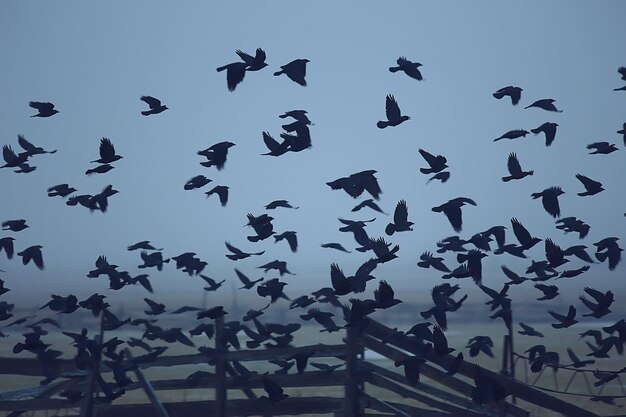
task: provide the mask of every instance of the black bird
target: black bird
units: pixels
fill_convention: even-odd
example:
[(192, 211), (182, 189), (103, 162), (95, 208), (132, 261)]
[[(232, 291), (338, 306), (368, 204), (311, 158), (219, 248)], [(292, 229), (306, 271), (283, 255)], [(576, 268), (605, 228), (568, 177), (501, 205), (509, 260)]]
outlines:
[(577, 195), (582, 196), (589, 196), (597, 194), (604, 190), (601, 183), (590, 178), (580, 174), (576, 174), (576, 178), (581, 182), (585, 189), (585, 191), (577, 194)]
[(576, 269), (570, 270), (566, 270), (561, 273), (558, 278), (570, 278), (578, 276), (582, 274), (590, 269), (590, 265), (585, 265), (581, 267)]
[(530, 175), (533, 175), (534, 171), (523, 171), (520, 164), (516, 154), (512, 152), (508, 155), (507, 166), (510, 176), (501, 177), (503, 182), (507, 182), (513, 180), (518, 180)]
[(614, 301), (614, 296), (613, 292), (609, 290), (604, 293), (590, 287), (585, 287), (584, 291), (596, 301), (594, 302), (586, 298), (583, 295), (579, 296), (579, 300), (588, 308), (591, 310), (591, 313), (582, 315), (585, 316), (590, 316), (596, 318), (600, 318), (611, 312), (609, 308)]
[(191, 190), (200, 188), (206, 185), (212, 181), (203, 175), (198, 175), (193, 177), (185, 183), (184, 188), (186, 190)]
[(519, 334), (524, 335), (540, 337), (544, 337), (544, 335), (540, 332), (539, 332), (532, 327), (521, 322), (519, 322), (519, 324), (522, 328), (523, 330), (522, 331), (518, 331)]
[(292, 273), (287, 269), (287, 265), (285, 261), (273, 260), (275, 261), (270, 262), (258, 267), (259, 268), (263, 268), (265, 272), (267, 272), (272, 269), (274, 269), (278, 271), (281, 277), (285, 274), (287, 274), (296, 275)]
[(295, 121), (287, 125), (282, 125), (283, 129), (289, 132), (296, 130), (297, 127), (303, 125), (311, 125), (312, 123), (307, 115), (307, 111), (303, 110), (292, 110), (288, 111), (281, 115), (279, 115), (280, 118), (284, 118), (291, 117), (295, 119)]
[(221, 317), (229, 313), (223, 310), (223, 306), (217, 306), (215, 307), (209, 308), (209, 309), (198, 312), (196, 316), (198, 320), (204, 318), (215, 319)]
[(242, 82), (245, 76), (246, 70), (249, 65), (245, 62), (234, 62), (232, 63), (218, 67), (217, 70), (219, 72), (226, 70), (227, 80), (227, 86), (229, 91), (234, 91), (237, 85)]
[(330, 243), (326, 243), (319, 245), (323, 248), (329, 248), (334, 249), (348, 253), (351, 253), (351, 251), (349, 251), (342, 246), (341, 244), (332, 242)]
[(347, 177), (343, 177), (333, 181), (325, 183), (332, 188), (330, 189), (337, 190), (342, 189), (352, 197), (357, 199), (366, 190), (375, 200), (379, 200), (382, 193), (382, 191), (374, 174), (378, 172), (375, 170), (367, 170), (358, 172)]
[(269, 210), (278, 208), (279, 207), (295, 209), (297, 209), (300, 207), (295, 207), (291, 206), (287, 200), (276, 200), (271, 202), (265, 206), (265, 209)]
[(559, 295), (558, 288), (558, 287), (554, 285), (536, 284), (535, 283), (534, 287), (541, 291), (544, 294), (540, 297), (536, 299), (539, 301), (550, 300), (554, 298)]
[(466, 345), (466, 348), (469, 348), (470, 357), (476, 357), (481, 352), (492, 358), (494, 357), (492, 349), (493, 347), (493, 343), (492, 339), (488, 336), (476, 336), (470, 339)]
[(624, 146), (626, 146), (626, 123), (623, 123), (622, 129), (617, 131), (616, 133), (621, 134), (624, 142)]
[(158, 114), (168, 109), (168, 106), (162, 105), (160, 100), (155, 98), (151, 96), (141, 96), (141, 100), (143, 101), (149, 106), (150, 110), (141, 112), (142, 115), (146, 116), (154, 114)]
[(615, 269), (621, 260), (621, 252), (624, 250), (617, 245), (618, 237), (609, 237), (595, 243), (594, 244), (596, 247), (596, 251), (595, 256), (598, 261), (603, 262), (608, 259), (608, 266), (611, 271)]
[(26, 224), (26, 219), (17, 219), (15, 220), (11, 220), (3, 221), (1, 225), (2, 225), (2, 230), (9, 230), (14, 232), (18, 232), (30, 227)]
[(497, 402), (506, 398), (509, 394), (505, 387), (495, 380), (483, 372), (479, 365), (474, 365), (474, 371), (473, 376), (475, 387), (470, 394), (473, 401), (478, 404)]
[(17, 254), (17, 255), (22, 257), (22, 261), (25, 266), (31, 261), (36, 265), (38, 269), (43, 270), (44, 268), (44, 263), (42, 253), (41, 251), (42, 247), (41, 245), (34, 245), (25, 249)]
[(218, 195), (221, 206), (226, 206), (228, 199), (229, 187), (227, 186), (219, 185), (214, 187), (210, 190), (206, 192), (205, 193), (208, 197), (213, 194), (217, 194)]
[(497, 99), (501, 99), (505, 96), (509, 96), (513, 105), (515, 106), (519, 103), (523, 89), (519, 87), (513, 86), (507, 86), (500, 89), (493, 93), (493, 97)]
[(258, 398), (267, 399), (273, 404), (282, 400), (289, 397), (289, 395), (285, 394), (282, 389), (277, 383), (266, 376), (263, 376), (262, 379), (264, 389), (268, 396), (262, 396)]
[(262, 137), (264, 142), (266, 146), (269, 150), (269, 152), (261, 155), (279, 156), (284, 154), (289, 151), (289, 146), (290, 142), (288, 140), (284, 140), (281, 144), (273, 138), (268, 132), (262, 132)]
[(609, 154), (619, 149), (613, 144), (609, 144), (609, 142), (601, 141), (603, 142), (595, 142), (587, 145), (586, 148), (593, 151), (588, 154)]
[(368, 207), (375, 211), (379, 212), (383, 214), (387, 214), (375, 203), (373, 199), (366, 199), (351, 209), (352, 212), (356, 212), (365, 207)]
[(419, 152), (429, 165), (429, 168), (420, 168), (420, 173), (427, 174), (438, 173), (442, 171), (448, 167), (447, 160), (444, 156), (440, 155), (435, 156), (426, 151), (422, 149), (418, 149)]
[(558, 124), (551, 122), (546, 122), (538, 127), (530, 130), (536, 135), (542, 132), (545, 134), (545, 145), (550, 146), (554, 141)]
[(400, 200), (397, 204), (394, 213), (394, 218), (393, 222), (388, 223), (385, 229), (385, 233), (391, 237), (395, 232), (410, 231), (414, 230), (411, 226), (415, 223), (408, 221), (408, 209), (407, 204), (405, 200)]
[(298, 244), (297, 239), (297, 235), (295, 231), (287, 231), (280, 234), (274, 234), (275, 242), (276, 243), (282, 240), (286, 240), (288, 243), (291, 251), (294, 253), (297, 251)]
[(33, 117), (49, 117), (60, 112), (54, 109), (54, 104), (47, 102), (40, 102), (30, 101), (29, 106), (34, 109), (38, 110), (37, 114), (30, 116)]
[(286, 297), (283, 292), (283, 288), (288, 284), (279, 280), (278, 278), (273, 278), (257, 286), (257, 294), (262, 297), (266, 297), (269, 296), (271, 300), (271, 303), (273, 303), (281, 297)]
[(472, 199), (463, 197), (458, 197), (447, 202), (439, 206), (431, 208), (433, 212), (443, 212), (446, 216), (456, 233), (462, 232), (462, 214), (461, 209), (465, 204), (469, 204), (475, 206), (477, 205)]
[(449, 268), (443, 263), (444, 258), (440, 257), (434, 257), (431, 252), (425, 251), (420, 256), (420, 260), (417, 264), (419, 267), (426, 268), (432, 267), (437, 270), (443, 272), (450, 272)]
[(556, 313), (552, 311), (547, 312), (560, 322), (558, 323), (552, 323), (552, 327), (557, 329), (570, 327), (570, 326), (579, 322), (575, 318), (576, 314), (576, 310), (574, 306), (570, 305), (566, 316)]
[(238, 288), (241, 289), (249, 289), (253, 288), (255, 284), (264, 280), (264, 278), (262, 277), (258, 279), (253, 281), (248, 278), (247, 276), (237, 269), (234, 269), (235, 272), (237, 276), (243, 285), (243, 287)]
[(377, 128), (383, 129), (389, 126), (396, 126), (410, 119), (410, 117), (405, 115), (402, 117), (400, 109), (393, 95), (387, 95), (386, 100), (386, 113), (387, 121), (377, 121)]
[(115, 168), (114, 167), (114, 166), (107, 164), (102, 164), (104, 165), (99, 165), (96, 167), (92, 169), (88, 169), (85, 173), (86, 175), (90, 175), (96, 173), (105, 173)]
[(250, 253), (244, 252), (238, 248), (233, 246), (233, 245), (228, 242), (225, 242), (226, 248), (233, 254), (227, 254), (226, 257), (234, 261), (247, 258), (251, 256), (256, 256), (264, 254), (265, 251), (258, 252), (254, 253)]
[(123, 157), (115, 153), (115, 149), (110, 139), (103, 137), (100, 142), (99, 151), (100, 159), (95, 160), (91, 161), (92, 163), (109, 164), (123, 158)]
[(144, 313), (148, 315), (156, 315), (154, 316), (161, 314), (165, 312), (165, 305), (161, 303), (158, 303), (148, 298), (144, 298), (144, 301), (148, 304), (149, 308), (149, 310), (145, 310)]
[(568, 356), (569, 356), (572, 363), (564, 366), (578, 368), (582, 368), (588, 365), (595, 363), (595, 360), (580, 360), (571, 348), (568, 347), (567, 350)]
[(23, 148), (28, 157), (36, 155), (45, 154), (53, 154), (57, 152), (57, 150), (47, 151), (40, 147), (35, 146), (31, 143), (22, 135), (18, 133), (18, 141), (19, 145)]
[(128, 252), (129, 251), (133, 251), (138, 249), (147, 250), (162, 251), (163, 249), (162, 248), (158, 249), (154, 247), (154, 246), (150, 244), (150, 241), (141, 241), (127, 247)]
[(516, 130), (512, 130), (507, 132), (503, 134), (499, 137), (494, 139), (493, 142), (498, 141), (502, 139), (511, 139), (511, 140), (520, 138), (521, 137), (525, 137), (529, 132), (526, 130), (522, 129), (518, 129)]
[(374, 297), (376, 304), (376, 308), (380, 309), (384, 309), (392, 307), (397, 304), (401, 303), (402, 301), (396, 298), (395, 300), (394, 291), (390, 285), (385, 281), (380, 281), (379, 284), (378, 289), (374, 290)]
[(545, 252), (546, 258), (551, 268), (556, 268), (569, 261), (565, 257), (563, 250), (548, 237), (545, 241)]
[(257, 48), (254, 57), (240, 50), (237, 50), (236, 53), (248, 66), (246, 67), (246, 71), (258, 71), (264, 68), (269, 65), (265, 62), (266, 58), (266, 54), (264, 50), (260, 48)]
[(373, 260), (378, 263), (384, 263), (392, 260), (398, 257), (396, 254), (399, 249), (399, 245), (395, 245), (392, 249), (391, 246), (393, 244), (385, 242), (384, 238), (381, 237), (376, 239), (370, 239), (370, 247), (374, 252), (377, 257)]
[(580, 220), (575, 217), (572, 216), (559, 219), (555, 221), (556, 227), (558, 230), (562, 230), (566, 233), (573, 232), (579, 233), (579, 238), (582, 239), (588, 235), (590, 228), (590, 226), (581, 220)]
[(525, 249), (529, 249), (536, 245), (541, 239), (532, 236), (528, 231), (516, 218), (512, 218), (511, 222), (514, 234), (522, 247)]
[(49, 197), (59, 196), (64, 197), (65, 197), (74, 192), (77, 191), (75, 188), (71, 187), (67, 184), (61, 184), (50, 187), (47, 191)]
[(446, 171), (442, 171), (434, 175), (428, 179), (427, 183), (431, 182), (429, 181), (437, 180), (441, 181), (443, 183), (447, 182), (450, 176), (450, 172)]
[(502, 265), (501, 268), (503, 272), (507, 277), (510, 281), (504, 284), (511, 285), (517, 285), (523, 283), (523, 282), (528, 280), (528, 278), (522, 277), (504, 265)]
[(541, 99), (536, 101), (530, 105), (525, 107), (525, 109), (527, 109), (531, 107), (537, 107), (543, 109), (547, 111), (557, 112), (561, 113), (562, 111), (563, 110), (558, 110), (554, 104), (552, 104), (556, 101), (553, 99)]
[(476, 249), (471, 249), (466, 254), (460, 253), (457, 256), (457, 261), (460, 263), (467, 262), (467, 268), (471, 276), (476, 284), (481, 284), (482, 280), (482, 264), (481, 260), (488, 255)]
[(544, 208), (549, 214), (555, 218), (560, 217), (560, 208), (559, 206), (558, 197), (564, 193), (560, 187), (554, 186), (555, 187), (550, 187), (542, 191), (543, 192), (532, 193), (531, 196), (534, 199), (542, 198), (542, 204)]
[(230, 148), (236, 145), (229, 141), (223, 141), (213, 145), (206, 149), (197, 152), (198, 155), (205, 156), (207, 159), (207, 161), (201, 162), (200, 165), (207, 167), (215, 166), (218, 170), (222, 170), (224, 166), (226, 161), (229, 148)]
[(274, 76), (278, 76), (282, 74), (286, 74), (291, 80), (302, 86), (306, 86), (307, 84), (305, 79), (306, 73), (306, 64), (311, 61), (307, 59), (297, 59), (293, 61), (280, 67), (282, 69), (274, 73)]
[(149, 253), (143, 249), (140, 253), (140, 257), (144, 263), (137, 267), (141, 269), (151, 267), (156, 267), (161, 272), (164, 263), (169, 263), (171, 259), (163, 259), (163, 255), (160, 251)]
[(426, 362), (424, 358), (420, 356), (412, 356), (405, 359), (393, 362), (396, 367), (403, 366), (404, 370), (405, 376), (410, 385), (414, 386), (419, 383), (420, 369), (420, 365)]
[(389, 67), (389, 71), (393, 73), (400, 71), (402, 71), (410, 77), (419, 81), (423, 80), (422, 75), (418, 68), (422, 66), (422, 64), (417, 62), (413, 62), (402, 56), (397, 59), (397, 66)]
[(21, 153), (18, 155), (14, 152), (10, 145), (3, 145), (3, 159), (5, 160), (5, 164), (0, 167), (1, 168), (15, 168), (19, 167), (21, 168), (27, 166), (26, 162), (28, 158), (28, 153)]

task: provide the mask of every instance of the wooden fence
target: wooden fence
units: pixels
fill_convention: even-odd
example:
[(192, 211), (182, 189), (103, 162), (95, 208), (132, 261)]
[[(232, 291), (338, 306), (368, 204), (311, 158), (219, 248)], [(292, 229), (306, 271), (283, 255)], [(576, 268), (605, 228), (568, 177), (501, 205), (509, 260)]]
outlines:
[[(389, 369), (363, 359), (364, 349), (378, 353), (393, 362), (400, 361), (419, 353), (413, 341), (404, 336), (388, 337), (395, 331), (368, 318), (362, 332), (348, 328), (342, 345), (315, 345), (292, 348), (276, 348), (256, 350), (228, 350), (224, 337), (222, 320), (218, 319), (215, 324), (216, 328), (214, 352), (211, 357), (214, 372), (192, 381), (185, 379), (175, 379), (147, 381), (142, 370), (151, 367), (165, 367), (208, 363), (208, 357), (202, 354), (158, 357), (154, 362), (142, 363), (136, 371), (137, 381), (125, 387), (127, 391), (143, 389), (150, 402), (142, 404), (107, 404), (94, 401), (97, 385), (92, 374), (77, 370), (72, 360), (59, 360), (56, 369), (60, 376), (55, 382), (35, 388), (0, 394), (0, 412), (9, 412), (11, 416), (19, 416), (19, 411), (58, 410), (64, 409), (67, 416), (129, 417), (142, 416), (174, 417), (183, 416), (267, 416), (311, 414), (341, 416), (396, 416), (457, 417), (502, 416), (527, 417), (530, 413), (518, 405), (508, 401), (479, 405), (470, 400), (474, 367), (465, 361), (454, 376), (445, 371), (454, 359), (451, 355), (435, 357), (420, 365), (421, 380), (415, 385), (410, 385), (404, 375), (398, 372), (397, 368)], [(241, 379), (231, 366), (233, 362), (265, 361), (290, 358), (299, 353), (311, 354), (312, 358), (333, 358), (344, 362), (345, 367), (331, 372), (306, 370), (299, 374), (272, 374), (270, 378), (284, 388), (334, 387), (339, 395), (335, 397), (323, 396), (294, 396), (274, 403), (258, 397), (254, 390), (263, 387), (262, 375), (256, 374)], [(513, 397), (568, 416), (597, 417), (595, 413), (548, 394), (522, 382), (484, 369), (486, 375), (503, 385)], [(0, 376), (19, 375), (42, 376), (41, 367), (37, 359), (11, 358), (0, 358)], [(162, 403), (157, 392), (167, 390), (213, 390), (213, 400)], [(58, 393), (68, 389), (79, 390), (87, 394), (80, 403), (71, 406), (66, 399), (58, 398)], [(241, 389), (246, 399), (229, 399), (229, 392)], [(377, 387), (377, 392), (385, 391), (388, 395), (371, 395), (371, 387)], [(100, 371), (105, 374), (110, 371), (103, 365)]]

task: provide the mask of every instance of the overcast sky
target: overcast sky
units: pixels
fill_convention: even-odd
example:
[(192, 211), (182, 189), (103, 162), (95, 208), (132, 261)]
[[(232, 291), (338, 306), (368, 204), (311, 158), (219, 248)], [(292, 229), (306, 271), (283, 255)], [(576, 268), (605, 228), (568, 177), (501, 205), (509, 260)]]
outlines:
[[(234, 266), (253, 277), (262, 275), (257, 266), (276, 259), (285, 260), (296, 275), (284, 277), (291, 289), (330, 286), (329, 266), (335, 261), (350, 275), (370, 254), (347, 254), (319, 247), (321, 243), (339, 242), (352, 251), (357, 246), (350, 234), (340, 233), (338, 217), (363, 220), (377, 217), (366, 229), (371, 237), (380, 237), (391, 218), (372, 211), (349, 212), (361, 200), (330, 189), (325, 183), (363, 170), (374, 169), (383, 193), (378, 204), (390, 214), (400, 199), (406, 199), (414, 229), (386, 239), (400, 246), (399, 258), (379, 267), (375, 275), (397, 287), (422, 289), (440, 282), (440, 273), (415, 266), (422, 251), (435, 250), (437, 240), (456, 234), (444, 216), (430, 209), (459, 196), (472, 198), (478, 205), (463, 208), (463, 239), (496, 225), (508, 226), (507, 242), (515, 242), (509, 220), (516, 216), (536, 237), (552, 237), (562, 248), (581, 243), (593, 249), (593, 243), (608, 236), (624, 237), (626, 202), (624, 187), (626, 148), (617, 132), (626, 120), (626, 92), (611, 91), (624, 85), (616, 69), (625, 65), (626, 3), (569, 1), (497, 2), (313, 2), (301, 7), (287, 1), (209, 2), (111, 1), (98, 3), (5, 1), (0, 3), (0, 142), (18, 149), (17, 134), (57, 154), (36, 156), (30, 161), (38, 168), (28, 175), (0, 169), (0, 221), (24, 218), (31, 227), (19, 233), (1, 232), (0, 237), (15, 236), (16, 252), (35, 244), (43, 245), (45, 271), (0, 254), (1, 278), (20, 295), (36, 289), (41, 293), (109, 293), (107, 280), (90, 280), (85, 277), (100, 254), (136, 275), (140, 253), (125, 251), (129, 244), (148, 239), (169, 257), (192, 251), (209, 263), (204, 274), (235, 281)], [(277, 116), (292, 108), (308, 110), (313, 148), (277, 157), (268, 156), (260, 134), (267, 130), (277, 139), (284, 121)], [(275, 231), (297, 230), (300, 248), (291, 254), (285, 242), (247, 242), (246, 213), (263, 214), (265, 205), (275, 199), (288, 199), (298, 210), (279, 209), (272, 212)], [(566, 192), (561, 198), (562, 216), (576, 216), (592, 226), (585, 240), (554, 229), (554, 220), (530, 194), (558, 185)], [(81, 193), (95, 194), (111, 183), (117, 191), (106, 214), (68, 205), (60, 197), (48, 198), (46, 188), (67, 182)], [(234, 92), (227, 91), (225, 74), (215, 68), (238, 60), (235, 49), (253, 53), (258, 46), (266, 50), (268, 68), (248, 74)], [(163, 272), (149, 271), (156, 290), (200, 295), (202, 283), (167, 264)], [(122, 158), (109, 173), (86, 176), (102, 137), (110, 138)], [(427, 182), (418, 148), (446, 156), (452, 177), (447, 183)], [(196, 152), (224, 139), (235, 142), (223, 171), (202, 167)], [(498, 267), (505, 263), (520, 272), (531, 262), (493, 253), (485, 261), (485, 285), (499, 288), (505, 280)], [(493, 143), (493, 139), (512, 129), (532, 129), (546, 122), (559, 123), (555, 143), (546, 148), (542, 134)], [(385, 117), (385, 96), (392, 93), (410, 121), (380, 131), (375, 123)], [(283, 76), (273, 77), (280, 66), (299, 58), (309, 59), (305, 88)], [(561, 284), (579, 290), (597, 277), (623, 278), (624, 266), (609, 274), (606, 264), (598, 264), (578, 280)], [(534, 176), (503, 184), (508, 153), (516, 151), (523, 168), (534, 170)], [(387, 70), (400, 55), (422, 64), (423, 82)], [(574, 177), (577, 172), (602, 182), (606, 191), (590, 198), (575, 195), (584, 189)], [(30, 100), (53, 102), (61, 113), (49, 118), (31, 118)], [(492, 98), (492, 93), (509, 84), (524, 88), (520, 105)], [(265, 250), (265, 255), (236, 262), (226, 259), (225, 240), (249, 252)], [(142, 94), (161, 99), (170, 110), (144, 118)], [(620, 150), (609, 155), (589, 155), (585, 145), (598, 141), (616, 143)], [(523, 108), (541, 98), (553, 98), (563, 114)], [(203, 193), (218, 184), (231, 187), (227, 207)], [(214, 181), (201, 190), (184, 191), (184, 182), (201, 173)], [(543, 242), (528, 252), (532, 259), (545, 260)], [(575, 269), (584, 263), (573, 259), (566, 267)], [(450, 268), (458, 265), (450, 254), (445, 257)]]

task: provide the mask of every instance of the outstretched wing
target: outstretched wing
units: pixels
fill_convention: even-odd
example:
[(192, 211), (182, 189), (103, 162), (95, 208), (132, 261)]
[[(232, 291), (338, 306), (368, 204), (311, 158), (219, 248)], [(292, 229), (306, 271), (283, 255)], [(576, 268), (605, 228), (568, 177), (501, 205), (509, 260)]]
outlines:
[(394, 223), (397, 224), (402, 224), (407, 223), (408, 219), (408, 209), (407, 204), (405, 200), (400, 200), (397, 204), (394, 214)]
[(33, 145), (27, 140), (26, 140), (24, 136), (20, 134), (18, 134), (18, 142), (21, 147), (26, 151), (29, 153), (36, 152), (37, 148)]
[(511, 176), (517, 177), (522, 175), (522, 169), (516, 154), (513, 152), (509, 154), (507, 163), (507, 167)]
[(386, 116), (389, 121), (396, 120), (401, 118), (401, 112), (397, 103), (393, 95), (387, 95), (386, 100)]
[(100, 157), (104, 160), (108, 160), (112, 159), (115, 155), (115, 149), (110, 139), (106, 138), (103, 137), (101, 140), (99, 149)]
[(141, 100), (148, 104), (148, 105), (152, 110), (161, 106), (161, 101), (151, 96), (141, 96)]

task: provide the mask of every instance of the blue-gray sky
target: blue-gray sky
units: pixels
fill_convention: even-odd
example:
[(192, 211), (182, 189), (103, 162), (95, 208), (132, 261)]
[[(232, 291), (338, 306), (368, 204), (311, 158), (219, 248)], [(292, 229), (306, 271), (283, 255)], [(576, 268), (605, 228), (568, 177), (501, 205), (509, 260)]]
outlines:
[[(530, 194), (558, 184), (566, 193), (561, 199), (562, 216), (576, 216), (591, 225), (590, 235), (580, 243), (588, 245), (608, 236), (624, 237), (626, 202), (623, 183), (626, 151), (617, 132), (626, 120), (626, 93), (611, 90), (624, 84), (615, 70), (626, 63), (624, 51), (626, 3), (618, 2), (381, 2), (320, 2), (298, 5), (291, 2), (197, 2), (111, 1), (102, 3), (5, 1), (0, 4), (0, 142), (16, 147), (18, 132), (45, 149), (58, 149), (57, 154), (34, 157), (37, 170), (26, 175), (0, 170), (1, 199), (0, 220), (25, 218), (31, 228), (13, 235), (17, 251), (34, 244), (43, 245), (45, 272), (0, 255), (0, 268), (8, 287), (38, 289), (42, 293), (75, 291), (83, 295), (106, 290), (106, 282), (84, 278), (99, 255), (137, 274), (140, 254), (127, 252), (126, 245), (148, 239), (171, 257), (190, 250), (209, 263), (205, 274), (234, 281), (234, 266), (253, 276), (260, 275), (257, 266), (275, 259), (285, 260), (296, 275), (286, 279), (292, 287), (313, 288), (330, 285), (329, 264), (337, 261), (349, 274), (369, 256), (322, 249), (320, 243), (336, 241), (353, 250), (352, 236), (338, 232), (338, 217), (377, 220), (366, 229), (372, 237), (382, 236), (389, 217), (372, 212), (349, 212), (359, 201), (340, 191), (333, 191), (324, 183), (362, 170), (375, 169), (383, 192), (379, 204), (391, 214), (399, 199), (407, 199), (414, 230), (387, 239), (400, 246), (399, 259), (379, 267), (376, 276), (402, 288), (427, 288), (440, 281), (438, 272), (417, 268), (418, 255), (454, 233), (446, 218), (430, 209), (460, 195), (474, 199), (479, 206), (464, 208), (464, 238), (498, 224), (510, 227), (510, 218), (517, 217), (539, 238), (551, 237), (564, 248), (580, 241), (555, 229), (553, 220)], [(279, 115), (291, 109), (307, 109), (311, 120), (312, 149), (275, 158), (267, 156), (260, 132), (281, 133)], [(261, 214), (266, 203), (285, 198), (301, 209), (273, 211), (275, 231), (297, 230), (301, 246), (294, 255), (283, 242), (247, 243), (246, 213)], [(59, 198), (47, 198), (47, 187), (67, 182), (83, 193), (95, 194), (110, 183), (118, 190), (105, 214), (67, 205)], [(258, 46), (266, 49), (268, 68), (248, 74), (234, 92), (227, 91), (225, 76), (215, 68), (237, 60), (237, 48), (252, 53)], [(418, 148), (447, 156), (451, 174), (449, 182), (426, 184)], [(169, 264), (162, 273), (151, 273), (156, 290), (198, 291), (200, 284)], [(102, 136), (111, 139), (122, 158), (109, 173), (86, 177)], [(507, 130), (535, 128), (548, 120), (560, 124), (554, 144), (547, 149), (542, 136), (530, 135), (521, 140), (492, 142)], [(222, 140), (234, 141), (224, 171), (204, 168), (196, 152)], [(531, 261), (491, 255), (485, 259), (485, 284), (498, 288), (504, 280), (498, 266), (506, 263), (519, 271)], [(375, 124), (384, 117), (385, 96), (392, 93), (411, 121), (380, 131)], [(271, 73), (296, 58), (309, 58), (306, 88)], [(420, 82), (387, 70), (400, 55), (421, 63), (425, 80)], [(504, 185), (507, 154), (516, 151), (524, 168), (534, 170), (534, 176)], [(597, 264), (579, 280), (562, 285), (581, 288), (597, 277), (622, 278), (624, 266), (609, 274), (606, 265)], [(577, 197), (583, 186), (573, 177), (577, 172), (603, 182), (606, 191), (592, 197)], [(54, 102), (61, 113), (46, 119), (30, 118), (29, 100)], [(140, 95), (158, 96), (170, 109), (161, 114), (143, 118)], [(227, 240), (246, 251), (266, 250), (264, 255), (235, 263), (225, 258)], [(524, 88), (520, 105), (492, 98), (491, 93), (508, 84)], [(617, 143), (621, 151), (605, 156), (587, 155), (586, 144), (598, 141)], [(228, 207), (221, 207), (215, 197), (205, 199), (204, 191), (217, 184), (230, 186)], [(201, 173), (214, 180), (204, 190), (184, 191), (184, 182)], [(540, 98), (554, 98), (562, 114), (523, 107)], [(528, 253), (536, 260), (545, 259), (542, 243)]]

